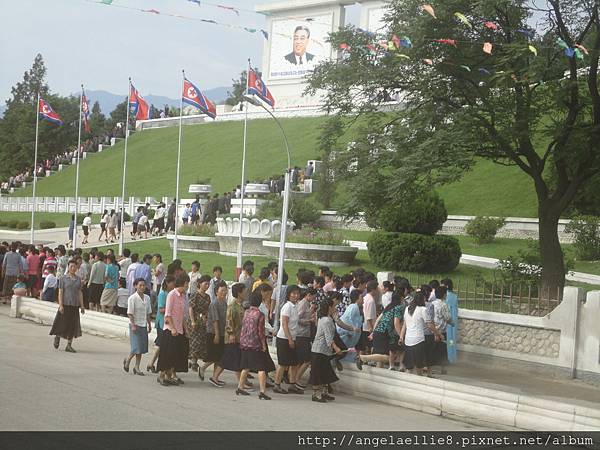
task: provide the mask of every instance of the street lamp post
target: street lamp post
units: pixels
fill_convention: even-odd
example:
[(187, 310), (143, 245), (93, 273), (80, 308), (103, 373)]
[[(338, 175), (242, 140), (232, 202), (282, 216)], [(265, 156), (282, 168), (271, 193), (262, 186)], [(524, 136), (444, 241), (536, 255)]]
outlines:
[(284, 140), (285, 148), (287, 155), (287, 168), (285, 172), (284, 183), (284, 193), (281, 225), (279, 254), (278, 265), (278, 288), (279, 290), (277, 298), (281, 299), (282, 291), (282, 284), (284, 269), (285, 243), (286, 239), (288, 212), (289, 208), (290, 190), (291, 166), (291, 160), (288, 140), (284, 129), (280, 122), (275, 115), (258, 100), (254, 97), (249, 95), (244, 95), (244, 99), (255, 106), (261, 107), (263, 109), (272, 117), (279, 127), (282, 133)]

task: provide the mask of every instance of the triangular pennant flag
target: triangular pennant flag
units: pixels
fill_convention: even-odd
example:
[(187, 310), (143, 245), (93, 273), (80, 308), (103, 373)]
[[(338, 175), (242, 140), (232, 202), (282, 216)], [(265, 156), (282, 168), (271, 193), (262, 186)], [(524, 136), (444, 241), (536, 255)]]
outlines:
[(536, 57), (538, 55), (538, 51), (537, 50), (533, 45), (529, 45), (528, 47), (529, 51), (533, 53)]
[(423, 10), (430, 14), (433, 18), (437, 19), (435, 12), (433, 8), (430, 4), (425, 4), (421, 6), (422, 10)]
[(465, 15), (459, 12), (455, 12), (454, 15), (462, 22), (470, 28), (472, 28), (472, 26), (471, 24)]
[(454, 46), (455, 47), (457, 47), (456, 41), (453, 39), (434, 39), (434, 42), (436, 42)]
[(485, 27), (486, 27), (493, 30), (497, 30), (498, 28), (498, 27), (494, 22), (488, 21), (484, 23)]
[(587, 48), (580, 44), (575, 44), (575, 47), (581, 50), (586, 54), (584, 55), (589, 55), (589, 53), (587, 49)]
[(491, 43), (489, 42), (485, 42), (483, 45), (483, 52), (484, 52), (491, 55), (492, 53), (492, 49), (493, 47)]

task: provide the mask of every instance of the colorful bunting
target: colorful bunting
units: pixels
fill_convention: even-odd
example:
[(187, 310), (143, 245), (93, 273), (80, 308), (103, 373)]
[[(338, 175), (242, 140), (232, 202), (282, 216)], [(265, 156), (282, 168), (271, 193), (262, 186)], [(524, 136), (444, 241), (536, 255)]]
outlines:
[(343, 50), (347, 50), (351, 48), (350, 47), (347, 43), (341, 43), (340, 45), (339, 43), (339, 48)]
[(490, 71), (484, 68), (480, 68), (478, 69), (480, 73), (485, 75), (489, 75), (491, 74)]
[(463, 65), (459, 66), (469, 72), (471, 72), (471, 68), (465, 65)]
[(99, 2), (107, 5), (111, 5), (113, 2), (113, 0), (101, 0), (101, 2)]
[(584, 55), (589, 55), (589, 53), (587, 49), (583, 45), (579, 44), (575, 44), (575, 47), (581, 50), (586, 54)]
[(160, 15), (160, 12), (158, 10), (154, 9), (150, 9), (148, 10), (143, 10), (143, 12), (146, 12), (155, 14)]
[(411, 59), (408, 55), (402, 54), (397, 54), (397, 57), (406, 59), (410, 60)]
[(422, 10), (423, 10), (430, 14), (433, 18), (437, 19), (435, 12), (433, 8), (430, 4), (425, 4), (421, 6)]
[(453, 39), (434, 39), (434, 42), (442, 43), (443, 44), (451, 45), (455, 47), (457, 47), (456, 41)]
[(577, 47), (574, 51), (576, 59), (583, 60), (584, 58), (582, 51), (578, 48)]
[(230, 6), (218, 5), (220, 4), (216, 5), (219, 8), (231, 11), (235, 13), (235, 14), (239, 16), (240, 12), (235, 8)]
[(400, 40), (400, 46), (406, 48), (412, 48), (412, 43), (409, 37), (405, 36), (403, 36)]
[(570, 58), (574, 58), (573, 57), (575, 54), (575, 49), (568, 47), (564, 49), (565, 55)]
[(483, 45), (483, 52), (484, 52), (490, 55), (492, 54), (493, 44), (489, 42), (485, 42)]
[(424, 62), (429, 65), (432, 66), (433, 64), (433, 60), (431, 59), (423, 59), (423, 63)]
[(394, 34), (391, 39), (396, 48), (400, 48), (401, 44), (401, 40), (398, 36)]
[(269, 40), (269, 33), (263, 29), (261, 29), (260, 32), (263, 36), (266, 39), (264, 40)]
[(488, 21), (484, 23), (484, 26), (488, 28), (493, 30), (497, 30), (498, 28), (498, 27), (494, 22)]
[(562, 39), (561, 38), (557, 38), (556, 43), (560, 48), (564, 49), (568, 49), (569, 47), (567, 43)]
[(187, 0), (190, 2), (197, 4), (199, 6), (201, 6), (201, 4), (200, 0)]
[(538, 51), (537, 50), (533, 45), (529, 45), (528, 47), (529, 51), (533, 53), (536, 57), (538, 55)]
[(465, 15), (459, 12), (455, 12), (454, 15), (456, 17), (462, 22), (470, 28), (472, 28), (472, 26), (471, 24)]

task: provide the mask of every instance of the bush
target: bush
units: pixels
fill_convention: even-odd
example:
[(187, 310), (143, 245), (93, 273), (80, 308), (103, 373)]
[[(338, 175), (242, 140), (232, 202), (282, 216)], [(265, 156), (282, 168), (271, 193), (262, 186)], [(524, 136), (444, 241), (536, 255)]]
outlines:
[(573, 245), (575, 249), (575, 254), (577, 259), (585, 261), (592, 261), (600, 259), (600, 217), (590, 216), (577, 216), (566, 226), (565, 231), (574, 234), (574, 240)]
[(147, 214), (148, 220), (150, 220), (154, 219), (154, 218), (156, 211), (152, 209), (148, 209), (148, 216)]
[(47, 229), (56, 228), (56, 223), (52, 221), (41, 221), (39, 225), (40, 229)]
[[(542, 275), (542, 267), (540, 250), (539, 245), (539, 241), (535, 240), (528, 240), (526, 250), (519, 250), (516, 256), (510, 254), (507, 258), (499, 260), (499, 273), (502, 281), (512, 284), (518, 284), (523, 283), (533, 285), (539, 283)], [(573, 261), (569, 259), (565, 259), (565, 274), (571, 270), (573, 266)]]
[(7, 222), (7, 227), (12, 229), (16, 229), (19, 222), (18, 220), (12, 219)]
[(179, 234), (189, 236), (193, 236), (214, 237), (216, 230), (212, 225), (204, 224), (200, 224), (198, 225), (183, 225), (179, 227), (178, 232)]
[(368, 241), (369, 256), (376, 265), (390, 270), (429, 273), (445, 273), (454, 270), (458, 265), (462, 254), (458, 240), (452, 236), (436, 235), (431, 236), (418, 234), (383, 232), (375, 232)]
[(499, 218), (483, 216), (478, 216), (472, 220), (466, 225), (465, 230), (468, 235), (474, 238), (476, 243), (480, 245), (493, 242), (494, 239), (497, 233), (505, 224), (505, 218)]
[[(290, 205), (288, 213), (288, 220), (292, 221), (296, 224), (296, 228), (300, 228), (306, 224), (313, 225), (317, 223), (321, 215), (321, 206), (313, 200), (302, 197), (292, 197), (290, 200)], [(283, 204), (283, 199), (278, 196), (261, 206), (256, 216), (258, 219), (281, 220)]]
[(0, 227), (5, 227), (7, 226), (7, 222), (4, 221), (0, 219)]
[(131, 221), (132, 219), (129, 213), (125, 212), (124, 213), (124, 220), (123, 218), (124, 222), (126, 222)]
[(414, 233), (428, 235), (433, 235), (442, 229), (443, 224), (447, 219), (447, 211), (443, 201), (436, 192), (432, 191), (402, 198), (400, 201), (386, 204), (384, 207), (376, 208), (373, 211), (365, 213), (365, 218), (369, 226), (390, 232), (409, 233)]
[(16, 229), (22, 230), (30, 228), (29, 222), (23, 221), (19, 221), (16, 225)]
[(343, 246), (348, 245), (345, 240), (342, 234), (333, 230), (326, 230), (309, 227), (305, 227), (300, 230), (296, 230), (286, 235), (286, 241), (293, 243), (311, 244), (322, 245), (332, 245)]

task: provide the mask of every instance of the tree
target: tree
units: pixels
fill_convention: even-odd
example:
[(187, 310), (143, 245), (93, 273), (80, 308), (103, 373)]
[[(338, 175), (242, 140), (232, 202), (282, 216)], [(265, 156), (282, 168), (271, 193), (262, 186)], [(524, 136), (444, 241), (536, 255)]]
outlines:
[(119, 123), (125, 124), (127, 117), (127, 113), (128, 101), (126, 97), (121, 103), (117, 104), (113, 111), (110, 112), (110, 119), (109, 123), (111, 128), (113, 128)]
[(7, 108), (3, 119), (0, 123), (0, 176), (7, 177), (13, 175), (24, 169), (33, 166), (34, 158), (36, 111), (36, 103), (38, 91), (44, 98), (62, 118), (64, 125), (58, 126), (40, 120), (38, 155), (38, 161), (65, 151), (76, 144), (77, 136), (79, 99), (72, 97), (62, 97), (50, 94), (49, 88), (45, 81), (46, 69), (42, 57), (39, 53), (35, 58), (32, 68), (24, 73), (23, 80), (17, 83), (11, 90), (12, 96), (7, 102)]
[[(516, 166), (531, 178), (537, 196), (542, 273), (541, 284), (544, 289), (563, 288), (565, 279), (565, 264), (557, 233), (559, 218), (600, 167), (600, 94), (597, 81), (600, 45), (599, 0), (547, 0), (534, 3), (523, 0), (450, 0), (435, 3), (435, 17), (422, 11), (422, 0), (393, 0), (384, 19), (390, 32), (380, 37), (349, 26), (330, 36), (332, 46), (341, 50), (341, 59), (320, 64), (309, 78), (309, 92), (325, 89), (325, 108), (345, 115), (372, 116), (364, 134), (384, 143), (387, 149), (396, 154), (403, 164), (386, 165), (386, 160), (396, 158), (380, 151), (381, 158), (372, 157), (371, 161), (384, 161), (376, 170), (399, 175), (381, 187), (388, 198), (401, 194), (404, 180), (398, 177), (412, 172), (414, 178), (439, 180), (440, 170), (462, 172), (476, 156), (486, 158), (499, 164)], [(539, 35), (530, 25), (534, 8), (544, 24)], [(382, 112), (385, 103), (396, 97), (402, 99), (402, 107)], [(481, 51), (485, 42), (494, 44), (490, 54)], [(398, 140), (381, 138), (386, 131), (399, 136)], [(556, 182), (549, 183), (549, 174), (556, 172)]]
[(101, 113), (101, 108), (99, 102), (95, 101), (91, 109), (90, 120), (90, 125), (92, 134), (98, 136), (102, 134), (106, 131), (106, 118), (102, 112)]
[(235, 106), (243, 101), (243, 96), (246, 90), (247, 80), (247, 71), (245, 70), (240, 73), (239, 79), (232, 79), (232, 90), (228, 92), (228, 97), (225, 101), (225, 105)]
[(49, 91), (48, 85), (45, 83), (45, 79), (47, 70), (44, 63), (43, 58), (41, 54), (37, 54), (30, 70), (25, 72), (24, 71), (23, 80), (12, 87), (11, 92), (12, 98), (7, 101), (7, 107), (9, 107), (13, 104), (35, 104), (38, 92), (39, 92), (42, 97), (47, 95)]
[(317, 195), (320, 201), (325, 208), (330, 208), (335, 191), (335, 185), (334, 181), (335, 175), (335, 171), (333, 165), (333, 156), (339, 149), (339, 138), (343, 135), (344, 128), (340, 117), (333, 115), (322, 126), (319, 141), (319, 148), (321, 152), (321, 165), (316, 177), (318, 182)]

